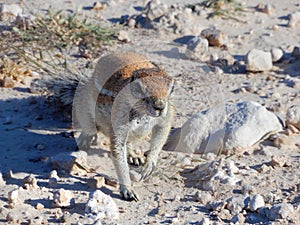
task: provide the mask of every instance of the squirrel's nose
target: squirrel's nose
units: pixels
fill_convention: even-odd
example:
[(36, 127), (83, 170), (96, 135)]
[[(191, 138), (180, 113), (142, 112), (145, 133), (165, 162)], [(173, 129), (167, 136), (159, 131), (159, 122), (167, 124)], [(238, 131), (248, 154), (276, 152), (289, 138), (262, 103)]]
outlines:
[(156, 100), (155, 100), (153, 104), (153, 108), (156, 110), (162, 111), (165, 107), (166, 104), (164, 100), (158, 99)]

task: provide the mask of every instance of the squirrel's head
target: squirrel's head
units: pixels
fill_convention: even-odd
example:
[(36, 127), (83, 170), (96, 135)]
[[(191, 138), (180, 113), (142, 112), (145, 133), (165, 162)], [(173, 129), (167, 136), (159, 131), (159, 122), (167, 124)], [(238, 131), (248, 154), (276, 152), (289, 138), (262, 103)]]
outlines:
[(147, 68), (138, 70), (134, 72), (130, 86), (131, 92), (134, 97), (138, 98), (140, 105), (144, 106), (144, 108), (149, 115), (154, 116), (160, 116), (168, 106), (168, 100), (171, 93), (173, 89), (174, 81), (166, 73), (166, 72), (157, 67), (152, 68)]

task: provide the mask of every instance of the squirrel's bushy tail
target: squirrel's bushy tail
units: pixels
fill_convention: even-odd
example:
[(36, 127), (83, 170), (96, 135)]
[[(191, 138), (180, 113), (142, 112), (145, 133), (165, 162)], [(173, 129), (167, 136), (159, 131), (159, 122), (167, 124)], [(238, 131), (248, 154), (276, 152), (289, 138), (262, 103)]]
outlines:
[(35, 81), (31, 83), (31, 88), (32, 92), (37, 92), (41, 93), (42, 92), (52, 96), (56, 100), (60, 102), (65, 106), (72, 106), (73, 101), (76, 91), (78, 84), (87, 82), (88, 78), (88, 77), (81, 73), (80, 72), (75, 74), (76, 73), (67, 72), (67, 73), (59, 75), (48, 75), (44, 76), (39, 80), (35, 80)]

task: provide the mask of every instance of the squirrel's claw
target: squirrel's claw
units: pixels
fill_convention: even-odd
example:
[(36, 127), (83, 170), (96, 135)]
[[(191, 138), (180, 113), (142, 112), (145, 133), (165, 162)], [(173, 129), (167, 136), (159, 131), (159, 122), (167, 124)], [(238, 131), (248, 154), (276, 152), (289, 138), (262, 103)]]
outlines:
[(146, 164), (145, 164), (143, 169), (141, 175), (140, 181), (148, 177), (152, 174), (156, 167), (156, 160), (152, 159), (151, 157), (147, 157), (147, 159)]
[(80, 150), (85, 150), (89, 149), (91, 145), (93, 145), (97, 144), (97, 134), (87, 134), (83, 132), (82, 132), (78, 138), (77, 141), (77, 145)]
[(120, 185), (120, 191), (121, 197), (128, 201), (133, 201), (133, 200), (137, 202), (138, 200), (139, 202), (139, 197), (132, 188), (129, 187), (125, 185)]
[(128, 163), (131, 165), (137, 166), (144, 165), (145, 163), (145, 156), (141, 153), (135, 151), (131, 149), (128, 149)]

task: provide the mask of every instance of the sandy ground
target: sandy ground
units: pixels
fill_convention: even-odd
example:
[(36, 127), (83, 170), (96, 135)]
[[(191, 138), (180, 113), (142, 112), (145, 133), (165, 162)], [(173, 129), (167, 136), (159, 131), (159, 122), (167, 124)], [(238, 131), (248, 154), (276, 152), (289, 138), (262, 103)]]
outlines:
[[(216, 190), (211, 191), (209, 201), (213, 203), (222, 203), (220, 207), (210, 207), (204, 202), (197, 200), (196, 193), (200, 191), (201, 170), (195, 166), (206, 161), (198, 155), (187, 155), (183, 153), (163, 152), (159, 161), (157, 170), (148, 181), (134, 183), (141, 198), (140, 202), (126, 202), (119, 198), (118, 189), (108, 185), (100, 189), (114, 198), (120, 212), (120, 217), (118, 221), (103, 220), (102, 224), (227, 224), (234, 223), (233, 216), (240, 215), (239, 224), (300, 224), (300, 159), (300, 137), (298, 133), (289, 136), (281, 134), (285, 141), (277, 147), (270, 140), (232, 156), (228, 160), (232, 160), (238, 168), (237, 175), (241, 182), (235, 185), (216, 185)], [(49, 159), (59, 153), (75, 151), (76, 145), (75, 140), (64, 136), (65, 132), (70, 132), (70, 121), (65, 121), (59, 111), (42, 96), (28, 92), (29, 84), (18, 83), (14, 88), (0, 88), (0, 168), (6, 184), (0, 185), (0, 224), (8, 224), (7, 215), (13, 217), (11, 224), (93, 224), (84, 218), (84, 208), (92, 189), (88, 188), (87, 179), (98, 173), (111, 179), (116, 177), (105, 143), (105, 137), (100, 137), (100, 145), (88, 152), (88, 164), (97, 172), (75, 177), (59, 171), (58, 184), (50, 186), (48, 175), (53, 169)], [(192, 114), (219, 104), (247, 100), (254, 100), (269, 108), (284, 119), (287, 107), (300, 104), (300, 60), (291, 63), (283, 62), (274, 64), (272, 71), (252, 74), (242, 73), (217, 73), (213, 67), (204, 62), (188, 60), (185, 54), (186, 46), (175, 43), (175, 39), (188, 35), (198, 35), (198, 33), (176, 34), (167, 31), (139, 29), (124, 27), (130, 38), (130, 43), (115, 46), (112, 50), (134, 50), (145, 55), (160, 65), (176, 80), (176, 84), (173, 101), (177, 111), (174, 127), (182, 125)], [(231, 55), (237, 58), (244, 57), (247, 52), (254, 48), (268, 51), (273, 47), (281, 48), (289, 55), (295, 46), (300, 46), (300, 22), (293, 28), (287, 26), (289, 14), (300, 10), (299, 2), (289, 0), (284, 2), (277, 0), (263, 2), (272, 6), (271, 14), (259, 12), (254, 8), (260, 1), (244, 2), (249, 11), (238, 17), (247, 23), (218, 18), (206, 19), (206, 15), (200, 15), (194, 18), (194, 24), (198, 25), (200, 30), (214, 26), (226, 33), (231, 41), (226, 51), (213, 46), (209, 48), (209, 54), (215, 54), (221, 57)], [(137, 8), (143, 6), (143, 1), (114, 1), (104, 10), (97, 12), (88, 10), (92, 2), (87, 0), (57, 1), (28, 1), (26, 3), (30, 10), (40, 13), (49, 8), (78, 11), (91, 17), (99, 16), (105, 20), (138, 13)], [(244, 196), (245, 186), (253, 187), (250, 197), (256, 194), (263, 195), (267, 208), (279, 203), (291, 203), (295, 212), (289, 217), (272, 221), (260, 212), (246, 209), (234, 214), (226, 203), (230, 197)], [(75, 206), (60, 209), (52, 205), (53, 192), (60, 188), (70, 190), (75, 196)], [(38, 187), (31, 190), (19, 189), (20, 202), (11, 209), (8, 202), (8, 193), (22, 186), (22, 179), (31, 174), (37, 179)], [(271, 156), (278, 156), (284, 162), (283, 166), (270, 166)], [(255, 92), (235, 91), (244, 87), (251, 87)], [(165, 4), (170, 5), (182, 1), (168, 0)], [(42, 209), (36, 207), (37, 203), (44, 204)], [(193, 3), (199, 1), (187, 1)]]

